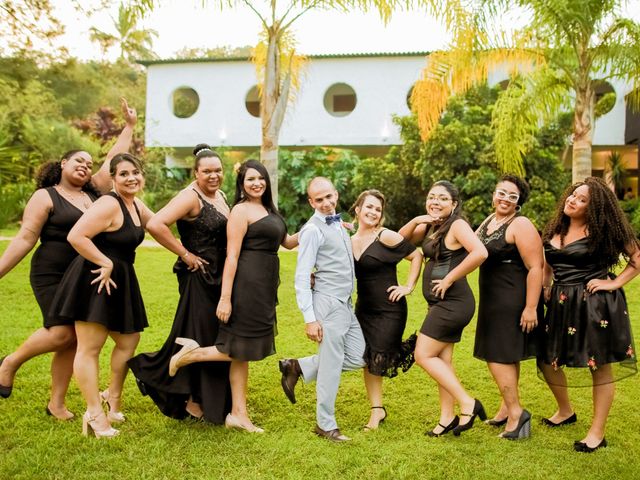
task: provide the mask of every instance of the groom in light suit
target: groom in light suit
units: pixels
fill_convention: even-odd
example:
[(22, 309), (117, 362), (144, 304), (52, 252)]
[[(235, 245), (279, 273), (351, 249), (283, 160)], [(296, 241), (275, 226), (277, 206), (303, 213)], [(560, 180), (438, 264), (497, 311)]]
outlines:
[[(308, 200), (316, 212), (300, 231), (295, 283), (297, 302), (305, 320), (305, 332), (309, 339), (319, 343), (318, 354), (298, 359), (280, 360), (281, 384), (290, 402), (295, 403), (295, 386), (300, 376), (307, 382), (316, 381), (317, 404), (316, 413), (317, 422), (315, 433), (319, 436), (335, 442), (351, 440), (340, 433), (335, 416), (335, 403), (342, 372), (362, 368), (365, 364), (363, 358), (365, 343), (361, 329), (353, 311), (351, 298), (355, 282), (353, 258), (350, 238), (336, 212), (338, 193), (329, 179), (317, 176), (310, 182), (307, 190)], [(313, 288), (309, 285), (312, 272), (315, 278)]]

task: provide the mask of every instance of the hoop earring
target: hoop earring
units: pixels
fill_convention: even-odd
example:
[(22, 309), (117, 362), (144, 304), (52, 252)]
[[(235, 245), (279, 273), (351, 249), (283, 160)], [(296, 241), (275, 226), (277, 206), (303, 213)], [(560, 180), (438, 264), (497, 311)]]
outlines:
[(520, 204), (519, 206), (518, 204), (515, 208), (516, 213), (517, 212), (520, 212), (521, 208)]

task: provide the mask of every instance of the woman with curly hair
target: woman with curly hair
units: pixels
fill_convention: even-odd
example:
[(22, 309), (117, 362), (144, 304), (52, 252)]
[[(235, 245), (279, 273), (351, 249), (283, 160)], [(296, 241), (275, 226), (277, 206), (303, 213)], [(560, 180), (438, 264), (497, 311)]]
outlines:
[[(614, 381), (638, 372), (626, 300), (622, 287), (640, 273), (640, 244), (612, 192), (601, 179), (590, 177), (572, 186), (564, 193), (555, 216), (545, 229), (543, 239), (546, 262), (543, 281), (547, 311), (544, 322), (544, 344), (538, 357), (538, 364), (558, 404), (558, 409), (551, 418), (542, 419), (545, 426), (554, 427), (575, 423), (577, 418), (570, 404), (567, 387), (581, 385), (579, 372), (590, 371), (594, 410), (591, 427), (583, 439), (574, 443), (575, 451), (589, 453), (606, 446), (605, 425), (614, 397)], [(619, 264), (622, 256), (628, 263), (617, 277), (609, 271)], [(566, 366), (581, 368), (562, 369)]]
[(14, 352), (0, 360), (0, 397), (7, 398), (11, 395), (15, 376), (20, 366), (30, 359), (45, 353), (54, 352), (51, 367), (52, 383), (50, 400), (46, 408), (47, 413), (61, 420), (69, 420), (75, 416), (65, 407), (65, 397), (72, 374), (76, 343), (73, 321), (56, 320), (49, 312), (51, 303), (66, 269), (77, 254), (67, 240), (67, 234), (81, 216), (100, 195), (112, 189), (109, 168), (111, 160), (116, 154), (129, 150), (137, 117), (135, 109), (129, 107), (125, 99), (121, 99), (126, 124), (99, 171), (92, 176), (93, 159), (87, 151), (73, 150), (64, 154), (59, 162), (51, 162), (43, 165), (36, 178), (37, 188), (25, 207), (21, 227), (16, 237), (12, 240), (0, 259), (0, 279), (4, 276), (31, 251), (39, 239), (40, 245), (32, 257), (31, 264), (30, 281), (44, 320), (43, 327), (38, 329)]

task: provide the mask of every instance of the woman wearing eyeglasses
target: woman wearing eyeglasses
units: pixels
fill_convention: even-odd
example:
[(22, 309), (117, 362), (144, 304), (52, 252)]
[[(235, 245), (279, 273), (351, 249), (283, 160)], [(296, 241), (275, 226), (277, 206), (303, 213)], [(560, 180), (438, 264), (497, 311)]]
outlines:
[(529, 219), (518, 214), (529, 194), (529, 185), (522, 179), (513, 175), (504, 175), (499, 180), (493, 195), (494, 212), (481, 225), (476, 232), (490, 255), (480, 268), (479, 283), (479, 307), (474, 352), (474, 356), (486, 362), (502, 396), (501, 406), (493, 419), (486, 421), (490, 425), (498, 427), (506, 425), (500, 437), (513, 440), (530, 436), (531, 414), (520, 405), (518, 389), (520, 361), (536, 356), (537, 323), (543, 314), (540, 300), (544, 264), (541, 239), (536, 229)]
[[(429, 259), (423, 274), (423, 294), (430, 307), (418, 337), (415, 352), (415, 362), (421, 367), (438, 383), (441, 413), (438, 425), (425, 433), (432, 437), (438, 437), (452, 431), (455, 436), (472, 427), (477, 415), (483, 420), (487, 417), (481, 402), (468, 394), (457, 377), (452, 364), (454, 344), (460, 341), (462, 332), (472, 319), (475, 309), (475, 301), (465, 276), (478, 267), (487, 257), (486, 249), (462, 216), (462, 202), (457, 188), (449, 181), (438, 181), (431, 187), (426, 200), (427, 214), (414, 218), (398, 232), (413, 243), (421, 242), (425, 258)], [(456, 402), (460, 408), (460, 417), (454, 413)]]

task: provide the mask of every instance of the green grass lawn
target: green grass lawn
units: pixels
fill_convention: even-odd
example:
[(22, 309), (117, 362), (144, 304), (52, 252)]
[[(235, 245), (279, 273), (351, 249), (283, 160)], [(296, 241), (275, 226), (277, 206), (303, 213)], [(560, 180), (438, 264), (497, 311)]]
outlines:
[[(265, 435), (254, 435), (199, 423), (172, 420), (159, 413), (149, 398), (140, 395), (131, 376), (126, 380), (124, 409), (127, 419), (118, 438), (100, 441), (82, 436), (80, 418), (84, 404), (76, 384), (72, 382), (67, 405), (79, 418), (63, 424), (45, 415), (49, 384), (49, 356), (41, 356), (25, 364), (18, 374), (11, 398), (0, 401), (0, 479), (64, 478), (131, 479), (217, 478), (226, 479), (281, 478), (384, 478), (625, 479), (638, 478), (640, 465), (640, 414), (636, 401), (640, 396), (638, 376), (619, 382), (607, 432), (610, 447), (591, 455), (574, 453), (572, 442), (583, 437), (591, 415), (591, 391), (586, 387), (570, 391), (580, 420), (575, 425), (551, 430), (540, 425), (540, 419), (553, 413), (556, 406), (546, 385), (538, 378), (533, 360), (522, 365), (521, 393), (524, 405), (534, 414), (532, 438), (514, 443), (497, 438), (498, 429), (481, 424), (459, 437), (428, 438), (423, 433), (435, 425), (439, 415), (436, 385), (418, 366), (385, 383), (385, 403), (390, 416), (378, 431), (365, 433), (361, 430), (370, 415), (361, 372), (344, 373), (337, 402), (337, 418), (343, 432), (353, 438), (352, 443), (335, 445), (312, 435), (315, 420), (315, 385), (298, 385), (298, 403), (292, 406), (281, 391), (277, 360), (283, 357), (297, 357), (315, 352), (315, 346), (305, 338), (302, 318), (296, 307), (293, 285), (295, 253), (282, 253), (281, 286), (279, 292), (277, 354), (250, 366), (249, 407), (254, 423), (266, 429)], [(143, 334), (138, 351), (153, 351), (161, 346), (169, 330), (177, 300), (177, 284), (171, 271), (173, 256), (160, 248), (140, 248), (136, 265), (151, 325)], [(0, 282), (0, 355), (12, 350), (42, 323), (28, 280), (29, 261), (25, 260)], [(471, 323), (456, 349), (455, 362), (459, 376), (470, 393), (481, 399), (491, 416), (499, 404), (499, 395), (484, 363), (472, 357), (475, 322)], [(417, 290), (410, 298), (407, 334), (420, 328), (427, 304)], [(631, 316), (637, 333), (640, 329), (640, 280), (627, 287)], [(104, 349), (101, 361), (103, 386), (107, 384), (109, 348)], [(478, 278), (473, 274), (469, 281), (475, 287)], [(0, 242), (0, 250), (6, 248), (7, 242)]]

